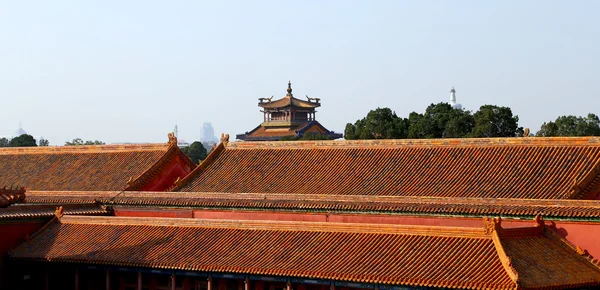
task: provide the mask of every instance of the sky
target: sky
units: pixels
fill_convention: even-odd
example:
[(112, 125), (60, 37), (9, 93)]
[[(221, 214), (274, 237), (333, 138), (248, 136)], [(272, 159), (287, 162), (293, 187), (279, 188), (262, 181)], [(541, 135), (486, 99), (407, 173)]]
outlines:
[(422, 113), (429, 104), (449, 101), (449, 91), (454, 85), (458, 102), (466, 109), (474, 111), (486, 104), (510, 107), (519, 118), (519, 125), (536, 132), (542, 123), (563, 115), (600, 114), (600, 5), (600, 1), (426, 1), (349, 1), (222, 1), (80, 0), (28, 1), (0, 0), (0, 136), (11, 136), (21, 124), (29, 134), (48, 139), (53, 146), (75, 138), (101, 140), (107, 143), (130, 142), (168, 142), (167, 134), (178, 124), (180, 138), (190, 142), (199, 139), (203, 122), (211, 122), (217, 134), (224, 132), (232, 136), (249, 131), (261, 123), (263, 117), (257, 105), (259, 97), (284, 97), (289, 79), (296, 97), (305, 100), (305, 95), (321, 98), (322, 106), (315, 117), (328, 129), (343, 132), (346, 123), (356, 121), (377, 107), (388, 107), (404, 118), (413, 111)]

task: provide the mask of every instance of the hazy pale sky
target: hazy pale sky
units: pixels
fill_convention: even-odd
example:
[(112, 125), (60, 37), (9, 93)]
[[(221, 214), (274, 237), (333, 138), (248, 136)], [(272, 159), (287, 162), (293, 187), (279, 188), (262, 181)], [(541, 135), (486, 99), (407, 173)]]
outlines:
[(143, 0), (55, 1), (0, 0), (0, 135), (12, 135), (21, 121), (27, 133), (47, 138), (55, 146), (77, 137), (112, 142), (167, 142), (167, 134), (178, 123), (181, 138), (187, 141), (198, 140), (203, 122), (212, 122), (216, 133), (226, 132), (233, 136), (251, 130), (263, 120), (257, 104), (259, 97), (284, 97), (288, 79), (292, 81), (295, 96), (304, 99), (306, 95), (321, 98), (322, 105), (316, 119), (331, 130), (342, 132), (346, 123), (364, 117), (369, 110), (379, 107), (390, 107), (403, 117), (412, 111), (423, 112), (428, 104), (449, 101), (449, 89), (456, 87), (458, 101), (464, 108), (475, 111), (484, 103), (511, 107), (520, 118), (520, 125), (536, 132), (541, 124), (560, 115), (600, 113), (600, 1), (399, 1), (155, 1)]

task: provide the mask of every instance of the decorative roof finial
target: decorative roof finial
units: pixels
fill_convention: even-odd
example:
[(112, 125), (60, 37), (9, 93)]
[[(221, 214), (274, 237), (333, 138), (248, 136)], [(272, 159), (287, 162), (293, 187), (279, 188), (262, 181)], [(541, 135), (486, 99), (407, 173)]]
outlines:
[(169, 133), (168, 134), (168, 140), (169, 138), (168, 144), (172, 146), (176, 145), (178, 144), (176, 134), (173, 132)]
[(488, 217), (484, 217), (484, 231), (486, 234), (490, 234), (495, 231), (498, 231), (502, 229), (501, 224), (501, 217), (493, 218)]
[(292, 94), (291, 81), (288, 81), (288, 85), (287, 92), (288, 92), (287, 96), (293, 96)]
[(229, 141), (229, 134), (223, 133), (221, 135), (220, 142), (224, 144), (225, 145), (227, 145)]
[(64, 214), (64, 210), (62, 206), (60, 206), (56, 208), (55, 213), (56, 218), (61, 219)]

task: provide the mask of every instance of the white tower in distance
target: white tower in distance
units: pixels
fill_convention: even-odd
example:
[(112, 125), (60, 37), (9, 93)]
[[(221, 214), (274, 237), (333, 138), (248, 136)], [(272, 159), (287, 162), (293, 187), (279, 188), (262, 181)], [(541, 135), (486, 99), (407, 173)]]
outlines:
[(453, 86), (450, 92), (450, 103), (453, 108), (458, 109), (462, 109), (462, 105), (461, 104), (457, 104), (456, 100), (456, 96), (455, 94), (456, 92)]

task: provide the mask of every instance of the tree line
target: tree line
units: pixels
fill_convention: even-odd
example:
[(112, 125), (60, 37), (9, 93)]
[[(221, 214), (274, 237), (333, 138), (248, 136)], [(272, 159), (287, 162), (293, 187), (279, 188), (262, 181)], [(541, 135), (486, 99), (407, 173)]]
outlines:
[(0, 138), (0, 147), (20, 147), (43, 146), (47, 146), (49, 145), (49, 141), (45, 139), (41, 138), (38, 145), (38, 143), (32, 135), (26, 134), (22, 134), (22, 135), (9, 139), (4, 137)]
[[(0, 138), (0, 147), (21, 147), (44, 146), (49, 146), (49, 140), (42, 138), (38, 142), (32, 135), (26, 134), (21, 135), (10, 139), (4, 137)], [(76, 138), (71, 141), (65, 142), (65, 146), (93, 145), (104, 145), (105, 143), (101, 141), (97, 140), (89, 140), (85, 141), (79, 138)]]
[(600, 136), (600, 119), (595, 115), (591, 113), (586, 117), (568, 116), (562, 116), (553, 121), (545, 122), (536, 134), (527, 133), (518, 123), (520, 118), (513, 114), (509, 107), (490, 105), (483, 105), (474, 113), (467, 110), (453, 108), (450, 104), (444, 102), (436, 104), (432, 104), (428, 106), (423, 114), (412, 112), (407, 118), (399, 117), (390, 108), (378, 108), (369, 112), (367, 116), (353, 123), (348, 123), (345, 128), (344, 135), (345, 139), (393, 139), (456, 138), (505, 137), (515, 137), (524, 135), (549, 137), (556, 136)]

